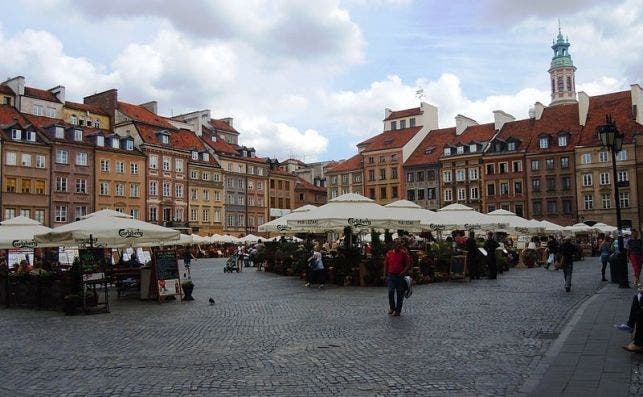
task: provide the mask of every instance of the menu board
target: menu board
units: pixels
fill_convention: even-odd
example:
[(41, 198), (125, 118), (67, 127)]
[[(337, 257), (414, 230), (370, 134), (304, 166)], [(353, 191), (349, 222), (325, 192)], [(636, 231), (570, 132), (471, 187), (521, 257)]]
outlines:
[(111, 250), (102, 248), (83, 248), (78, 250), (79, 269), (82, 276), (83, 308), (86, 313), (109, 312), (109, 303), (107, 281), (105, 273), (112, 261)]
[(175, 250), (158, 250), (154, 252), (154, 259), (156, 276), (158, 293), (159, 298), (181, 294), (179, 272), (178, 261)]

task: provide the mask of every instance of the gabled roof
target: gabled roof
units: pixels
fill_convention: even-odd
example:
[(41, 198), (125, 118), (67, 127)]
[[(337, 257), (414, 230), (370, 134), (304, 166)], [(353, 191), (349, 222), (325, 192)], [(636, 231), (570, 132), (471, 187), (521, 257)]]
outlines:
[(632, 143), (635, 133), (643, 134), (643, 125), (637, 124), (632, 115), (631, 91), (624, 91), (590, 97), (588, 113), (586, 124), (579, 135), (579, 140), (575, 143), (580, 146), (599, 146), (600, 144), (597, 135), (597, 127), (605, 123), (605, 117), (609, 114), (612, 118), (620, 132), (625, 134), (624, 143)]
[(481, 142), (487, 142), (491, 140), (496, 133), (495, 127), (495, 123), (485, 123), (487, 124), (472, 125), (466, 128), (460, 135), (455, 137), (454, 141), (455, 145), (462, 144), (467, 145), (474, 142), (480, 143)]
[(349, 171), (362, 170), (362, 164), (361, 164), (363, 157), (361, 154), (357, 154), (352, 157), (332, 167), (326, 169), (326, 173), (339, 172)]
[[(220, 138), (214, 133), (210, 131), (204, 126), (202, 129), (202, 138), (203, 142), (211, 148), (218, 154), (233, 155), (233, 156), (238, 154), (234, 147), (233, 147)], [(216, 141), (212, 141), (211, 136), (216, 136)]]
[(170, 145), (166, 146), (171, 149), (173, 147), (172, 140), (172, 135), (175, 131), (164, 128), (159, 128), (159, 127), (137, 122), (133, 123), (144, 143), (148, 144), (157, 145), (162, 145), (159, 139), (159, 133), (165, 131), (170, 137)]
[(205, 145), (192, 131), (184, 129), (179, 129), (181, 130), (171, 132), (170, 139), (171, 145), (175, 148), (189, 150), (194, 150), (200, 152), (205, 151)]
[(239, 133), (231, 126), (225, 121), (222, 119), (210, 119), (210, 125), (215, 129), (227, 132), (234, 133), (238, 135)]
[(443, 153), (444, 146), (454, 141), (456, 137), (456, 131), (455, 127), (451, 127), (435, 130), (431, 130), (405, 162), (404, 167), (409, 166), (429, 164), (437, 164)]
[(124, 114), (135, 121), (171, 130), (175, 130), (176, 129), (167, 119), (152, 112), (140, 105), (135, 105), (119, 101), (117, 104), (117, 109)]
[(51, 118), (43, 116), (37, 116), (33, 115), (25, 114), (25, 117), (35, 126), (41, 129), (48, 139), (53, 141), (75, 143), (77, 144), (81, 142), (65, 138), (63, 139), (56, 138), (54, 134), (48, 128), (52, 126), (61, 126), (66, 130), (71, 128), (78, 129), (83, 131), (83, 143), (86, 143), (87, 139), (84, 133), (84, 129), (75, 125), (67, 123), (60, 119), (55, 118)]
[[(533, 138), (529, 144), (527, 154), (541, 154), (561, 152), (572, 151), (578, 140), (581, 129), (578, 118), (578, 103), (571, 103), (569, 104), (562, 104), (554, 106), (545, 107), (540, 119), (534, 121), (533, 134)], [(556, 138), (562, 132), (568, 132), (570, 135), (566, 147), (559, 147)], [(539, 137), (550, 136), (549, 148), (545, 149), (539, 149)]]
[(295, 186), (295, 190), (311, 190), (326, 193), (326, 189), (325, 187), (317, 186), (299, 177), (298, 176), (296, 182)]
[(55, 102), (60, 103), (59, 99), (55, 95), (49, 91), (30, 87), (25, 87), (24, 96), (43, 100), (51, 102)]
[(523, 119), (505, 123), (496, 137), (494, 141), (508, 142), (517, 140), (520, 141), (519, 147), (517, 144), (517, 150), (520, 151), (526, 150), (529, 146), (532, 140), (535, 138), (536, 134), (534, 133), (535, 119)]
[(420, 115), (422, 114), (421, 107), (416, 107), (418, 108), (414, 108), (396, 111), (391, 112), (388, 117), (385, 118), (385, 121), (390, 120), (407, 117), (413, 116)]
[(14, 92), (9, 86), (5, 85), (0, 85), (0, 94), (15, 96), (15, 94)]
[(2, 104), (4, 105), (0, 105), (0, 126), (8, 126), (18, 124), (20, 128), (24, 128), (28, 127), (31, 123), (19, 112), (12, 106)]
[(280, 164), (292, 163), (297, 164), (302, 166), (306, 166), (306, 163), (298, 159), (289, 158), (281, 162)]
[(380, 150), (401, 148), (414, 136), (420, 131), (422, 127), (419, 126), (402, 129), (392, 130), (386, 131), (378, 135), (360, 143), (357, 146), (366, 144), (365, 152), (375, 151)]
[(99, 107), (95, 105), (66, 101), (64, 104), (64, 107), (70, 109), (102, 115), (106, 116), (110, 115), (104, 111)]

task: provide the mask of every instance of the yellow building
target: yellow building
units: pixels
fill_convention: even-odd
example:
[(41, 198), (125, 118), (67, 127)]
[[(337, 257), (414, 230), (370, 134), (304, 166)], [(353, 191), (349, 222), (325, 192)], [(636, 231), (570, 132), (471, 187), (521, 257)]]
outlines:
[(86, 128), (92, 128), (108, 130), (110, 129), (110, 118), (108, 114), (95, 105), (77, 103), (66, 101), (63, 106), (63, 120), (68, 123)]

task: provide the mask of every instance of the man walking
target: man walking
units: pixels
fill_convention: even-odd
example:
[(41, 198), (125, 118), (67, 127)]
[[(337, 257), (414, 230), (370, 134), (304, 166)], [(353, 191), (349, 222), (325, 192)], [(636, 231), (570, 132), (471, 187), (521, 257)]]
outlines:
[(486, 261), (488, 269), (488, 279), (497, 279), (496, 250), (499, 246), (499, 244), (494, 238), (494, 234), (491, 230), (487, 234), (487, 239), (484, 244), (484, 248), (487, 252)]
[(570, 236), (566, 236), (564, 241), (560, 248), (560, 253), (562, 258), (563, 266), (563, 271), (565, 283), (565, 288), (566, 292), (570, 292), (571, 288), (571, 283), (573, 268), (573, 258), (578, 248), (573, 244)]
[(550, 235), (548, 240), (547, 242), (548, 258), (545, 267), (545, 269), (549, 269), (550, 265), (552, 265), (556, 261), (558, 254), (558, 243), (554, 236)]
[(389, 314), (396, 316), (400, 316), (402, 308), (406, 286), (406, 282), (404, 278), (410, 268), (410, 258), (403, 246), (399, 238), (394, 241), (394, 248), (387, 252), (384, 259), (384, 275), (387, 280), (389, 304)]
[(642, 260), (643, 260), (642, 241), (639, 235), (639, 231), (636, 229), (632, 229), (632, 234), (626, 245), (628, 255), (633, 271), (635, 280), (635, 284), (638, 288), (641, 270)]

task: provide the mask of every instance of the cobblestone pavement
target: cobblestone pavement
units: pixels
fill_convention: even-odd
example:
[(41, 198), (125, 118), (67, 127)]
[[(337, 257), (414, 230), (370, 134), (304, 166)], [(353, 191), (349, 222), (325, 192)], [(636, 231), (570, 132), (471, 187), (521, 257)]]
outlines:
[[(521, 395), (520, 386), (527, 380), (574, 310), (602, 286), (597, 257), (575, 264), (572, 293), (564, 292), (562, 271), (536, 269), (513, 269), (496, 279), (415, 286), (413, 296), (405, 302), (402, 317), (387, 316), (386, 289), (350, 287), (304, 288), (302, 280), (246, 269), (240, 274), (223, 274), (223, 260), (201, 259), (192, 263), (195, 301), (160, 303), (123, 299), (113, 301), (111, 314), (65, 317), (62, 313), (16, 309), (0, 309), (1, 395), (128, 396), (166, 395), (175, 396), (245, 395), (340, 395), (344, 396), (401, 395), (442, 396)], [(207, 303), (210, 296), (217, 301), (213, 307)]]

